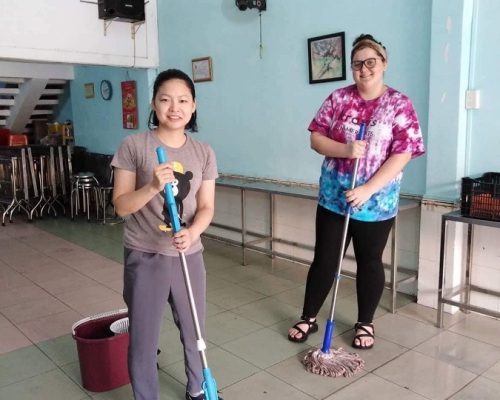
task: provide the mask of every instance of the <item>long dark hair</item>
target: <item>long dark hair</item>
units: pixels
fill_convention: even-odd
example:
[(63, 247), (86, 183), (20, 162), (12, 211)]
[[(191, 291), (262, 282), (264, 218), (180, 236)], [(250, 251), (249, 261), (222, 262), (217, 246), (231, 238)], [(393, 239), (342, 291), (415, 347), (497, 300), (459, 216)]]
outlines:
[[(154, 83), (153, 89), (152, 102), (153, 102), (161, 85), (167, 81), (173, 79), (179, 79), (184, 81), (189, 88), (194, 101), (195, 99), (195, 90), (194, 83), (188, 75), (181, 71), (177, 69), (168, 69), (158, 74)], [(195, 110), (192, 115), (190, 120), (186, 126), (186, 129), (192, 132), (198, 132), (197, 121), (197, 111)], [(149, 114), (148, 125), (149, 129), (153, 129), (159, 125), (159, 121), (155, 111), (153, 110)]]

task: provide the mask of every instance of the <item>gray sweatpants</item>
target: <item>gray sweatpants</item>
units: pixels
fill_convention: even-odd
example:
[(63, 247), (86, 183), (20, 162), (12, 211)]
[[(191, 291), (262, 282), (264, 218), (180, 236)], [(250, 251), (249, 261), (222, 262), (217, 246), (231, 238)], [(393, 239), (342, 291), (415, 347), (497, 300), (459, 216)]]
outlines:
[[(124, 289), (123, 296), (129, 312), (129, 347), (128, 366), (135, 400), (160, 400), (159, 391), (158, 374), (156, 364), (159, 338), (166, 302), (170, 304), (175, 322), (180, 331), (180, 336), (184, 347), (185, 367), (187, 378), (187, 390), (191, 393), (199, 393), (202, 389), (202, 366), (196, 342), (196, 335), (179, 257), (168, 256), (125, 249)], [(199, 320), (202, 336), (205, 337), (206, 293), (206, 274), (202, 255), (202, 251), (186, 256), (186, 260)]]

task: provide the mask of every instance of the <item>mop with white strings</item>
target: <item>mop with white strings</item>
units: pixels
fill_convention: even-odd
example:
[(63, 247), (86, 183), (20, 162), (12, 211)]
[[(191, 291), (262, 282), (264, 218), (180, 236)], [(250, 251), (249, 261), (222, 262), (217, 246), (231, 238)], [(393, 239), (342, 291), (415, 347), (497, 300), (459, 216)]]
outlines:
[[(204, 380), (202, 385), (205, 395), (206, 400), (218, 400), (217, 386), (207, 362), (205, 351), (206, 349), (206, 344), (201, 334), (199, 322), (190, 279), (185, 256), (183, 252), (179, 251), (179, 256), (182, 268), (190, 306), (191, 313), (195, 329), (197, 342), (197, 347), (200, 354), (202, 365), (202, 369)], [(166, 184), (164, 192), (166, 204), (174, 234), (181, 230), (181, 228), (171, 184)], [(167, 160), (163, 147), (159, 146), (156, 150), (158, 160), (160, 164), (165, 163)]]
[[(331, 377), (349, 377), (363, 369), (364, 362), (357, 353), (348, 352), (340, 348), (335, 350), (330, 347), (335, 326), (334, 314), (342, 264), (345, 250), (348, 227), (352, 208), (349, 206), (346, 212), (344, 222), (338, 261), (335, 275), (335, 279), (329, 320), (327, 321), (322, 349), (311, 350), (305, 355), (302, 361), (308, 371), (319, 375)], [(357, 176), (359, 165), (359, 159), (355, 159), (350, 190), (354, 189), (356, 185)], [(358, 140), (364, 140), (366, 129), (366, 124), (361, 122), (358, 135)]]

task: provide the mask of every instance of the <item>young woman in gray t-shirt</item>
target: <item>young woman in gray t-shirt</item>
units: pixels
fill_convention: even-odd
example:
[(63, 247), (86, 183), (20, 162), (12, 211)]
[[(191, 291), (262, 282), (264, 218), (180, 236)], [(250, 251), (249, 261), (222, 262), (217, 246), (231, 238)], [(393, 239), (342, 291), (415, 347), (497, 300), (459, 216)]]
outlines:
[[(170, 303), (175, 323), (180, 331), (184, 350), (187, 378), (186, 399), (204, 400), (202, 366), (197, 347), (196, 336), (178, 253), (185, 252), (202, 335), (205, 336), (206, 280), (200, 235), (210, 225), (214, 212), (215, 180), (218, 176), (215, 155), (211, 147), (188, 136), (186, 131), (196, 131), (196, 105), (194, 84), (187, 74), (171, 68), (159, 74), (154, 84), (149, 124), (150, 130), (143, 133), (131, 135), (125, 138), (113, 159), (114, 175), (113, 201), (117, 214), (126, 218), (124, 237), (124, 299), (128, 307), (129, 319), (129, 372), (135, 400), (155, 400), (160, 398), (156, 360), (160, 332), (166, 303)], [(162, 191), (167, 182), (172, 185), (182, 229), (173, 235)], [(166, 150), (168, 162), (160, 165), (157, 160), (155, 149), (162, 145)]]

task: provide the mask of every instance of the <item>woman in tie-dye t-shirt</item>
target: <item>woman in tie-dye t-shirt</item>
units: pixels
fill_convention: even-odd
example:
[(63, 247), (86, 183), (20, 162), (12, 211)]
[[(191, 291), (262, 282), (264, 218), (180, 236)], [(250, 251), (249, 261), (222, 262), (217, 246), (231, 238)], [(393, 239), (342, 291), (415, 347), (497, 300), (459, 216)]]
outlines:
[[(334, 282), (345, 214), (350, 206), (353, 210), (348, 229), (346, 247), (352, 238), (357, 266), (356, 283), (358, 306), (358, 315), (352, 346), (359, 349), (368, 349), (374, 346), (373, 316), (381, 297), (385, 281), (382, 256), (398, 207), (399, 194), (403, 168), (411, 159), (425, 153), (419, 122), (412, 103), (408, 97), (384, 84), (384, 73), (388, 65), (386, 48), (370, 35), (361, 35), (354, 41), (351, 56), (351, 69), (355, 84), (334, 91), (324, 102), (307, 129), (311, 132), (311, 147), (325, 157), (321, 170), (319, 198), (316, 219), (316, 241), (314, 258), (308, 273), (302, 318), (288, 332), (289, 341), (304, 342), (309, 334), (318, 331), (316, 317)], [(350, 190), (354, 163), (355, 159), (360, 159), (356, 189)], [(365, 140), (356, 139), (361, 122), (367, 124)]]

